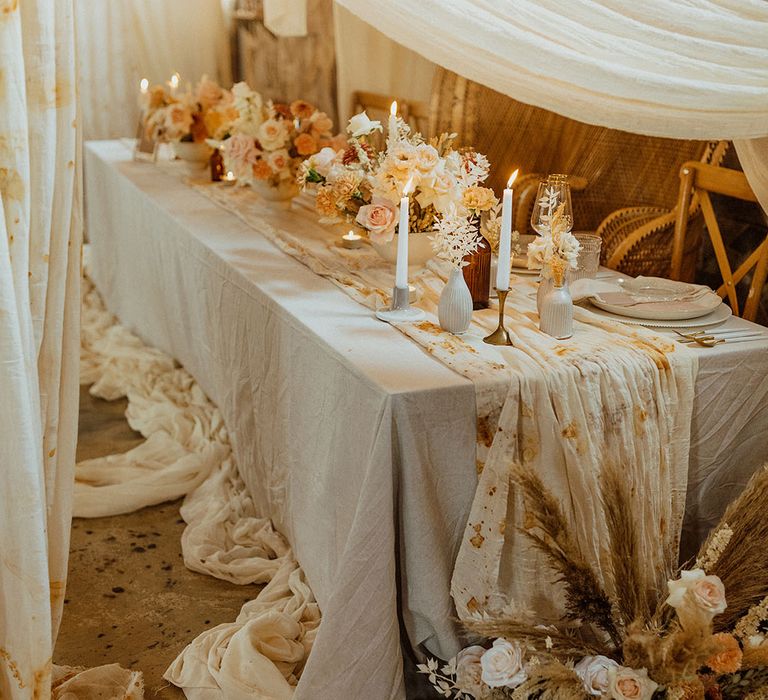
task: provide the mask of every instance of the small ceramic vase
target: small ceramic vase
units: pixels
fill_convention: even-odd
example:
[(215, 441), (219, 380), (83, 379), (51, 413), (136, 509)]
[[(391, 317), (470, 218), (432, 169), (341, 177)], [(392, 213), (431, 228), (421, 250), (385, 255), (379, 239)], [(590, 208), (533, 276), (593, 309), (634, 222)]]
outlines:
[(453, 334), (462, 334), (468, 330), (472, 317), (473, 303), (471, 294), (465, 280), (461, 269), (453, 269), (441, 294), (438, 306), (438, 317), (441, 328)]
[(552, 286), (542, 299), (539, 326), (541, 331), (555, 338), (560, 339), (570, 338), (573, 334), (573, 304), (571, 295), (566, 285), (558, 286), (552, 282)]

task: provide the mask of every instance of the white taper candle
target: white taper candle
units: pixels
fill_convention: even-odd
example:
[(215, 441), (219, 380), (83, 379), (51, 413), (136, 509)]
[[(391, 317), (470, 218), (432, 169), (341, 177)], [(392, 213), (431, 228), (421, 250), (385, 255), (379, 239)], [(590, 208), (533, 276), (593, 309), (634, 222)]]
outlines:
[(502, 209), (502, 218), (499, 243), (496, 283), (496, 289), (504, 291), (509, 289), (509, 284), (511, 260), (511, 239), (513, 212), (513, 194), (512, 185), (518, 174), (518, 170), (515, 170), (508, 180), (507, 187), (503, 192)]
[(403, 196), (400, 202), (400, 214), (398, 232), (398, 239), (396, 269), (395, 286), (401, 288), (407, 288), (408, 284), (408, 249), (409, 227), (409, 195), (411, 191), (412, 179), (410, 179), (403, 190)]

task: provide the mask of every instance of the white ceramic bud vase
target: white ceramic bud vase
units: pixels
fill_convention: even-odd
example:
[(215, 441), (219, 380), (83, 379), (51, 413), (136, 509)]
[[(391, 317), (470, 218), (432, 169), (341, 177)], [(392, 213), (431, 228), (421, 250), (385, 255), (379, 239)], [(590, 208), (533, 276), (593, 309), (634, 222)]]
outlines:
[(544, 295), (541, 303), (539, 327), (541, 331), (557, 339), (563, 339), (570, 338), (573, 334), (573, 304), (571, 295), (567, 285), (557, 286), (553, 283), (551, 287)]
[(473, 308), (472, 297), (460, 268), (453, 269), (441, 294), (438, 306), (438, 317), (441, 328), (453, 334), (461, 334), (467, 331), (471, 321)]

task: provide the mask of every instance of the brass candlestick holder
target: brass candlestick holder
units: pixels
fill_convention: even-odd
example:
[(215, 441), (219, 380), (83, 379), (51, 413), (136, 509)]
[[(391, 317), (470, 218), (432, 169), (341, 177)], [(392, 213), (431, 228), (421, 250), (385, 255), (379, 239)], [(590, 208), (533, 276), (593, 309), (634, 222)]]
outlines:
[(486, 344), (512, 346), (513, 344), (508, 332), (504, 325), (504, 309), (506, 300), (509, 290), (500, 290), (496, 289), (499, 302), (499, 321), (497, 329), (492, 333), (483, 339)]

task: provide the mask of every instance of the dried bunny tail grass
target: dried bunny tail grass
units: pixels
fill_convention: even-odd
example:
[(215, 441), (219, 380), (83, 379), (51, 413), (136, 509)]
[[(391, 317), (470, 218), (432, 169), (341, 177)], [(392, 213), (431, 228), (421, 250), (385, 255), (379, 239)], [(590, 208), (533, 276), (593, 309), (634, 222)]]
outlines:
[[(724, 613), (714, 619), (716, 631), (729, 630), (756, 604), (768, 595), (768, 519), (765, 515), (768, 504), (768, 464), (753, 475), (742, 494), (729, 505), (716, 530), (723, 528), (727, 525), (733, 533), (716, 562), (707, 573), (719, 576), (725, 587), (728, 606)], [(711, 542), (709, 538), (698, 554), (703, 559)]]
[(539, 652), (548, 654), (554, 657), (565, 659), (590, 655), (600, 655), (611, 656), (614, 652), (609, 646), (597, 640), (588, 640), (577, 634), (564, 631), (553, 626), (535, 625), (510, 616), (499, 615), (472, 618), (463, 622), (468, 630), (489, 638), (501, 637), (529, 644)]
[(587, 700), (591, 697), (587, 692), (582, 681), (573, 670), (558, 662), (551, 662), (528, 668), (529, 677), (524, 683), (516, 688), (509, 697), (513, 700), (528, 700), (532, 698), (539, 700)]
[(625, 480), (614, 463), (605, 463), (602, 470), (601, 487), (601, 498), (609, 535), (609, 544), (610, 568), (615, 588), (616, 605), (626, 624), (639, 620), (648, 620), (651, 614), (651, 604), (659, 597), (659, 592), (652, 588), (644, 572), (650, 568), (641, 564), (639, 550), (639, 536), (636, 526), (636, 518)]
[[(595, 625), (607, 633), (616, 647), (621, 647), (621, 639), (612, 615), (611, 603), (591, 567), (585, 560), (570, 533), (568, 524), (559, 502), (545, 487), (535, 471), (517, 464), (513, 469), (513, 477), (517, 486), (521, 489), (526, 508), (525, 525), (522, 531), (535, 547), (549, 558), (550, 564), (558, 574), (558, 581), (565, 587), (566, 607), (566, 618), (573, 620), (581, 620)], [(533, 531), (538, 529), (542, 534)]]
[(710, 622), (706, 616), (687, 616), (685, 627), (677, 622), (673, 623), (668, 632), (664, 634), (659, 627), (650, 627), (638, 622), (631, 624), (623, 645), (623, 664), (633, 668), (646, 668), (650, 676), (659, 683), (667, 684), (682, 681), (693, 676), (719, 648), (717, 641), (712, 635)]

